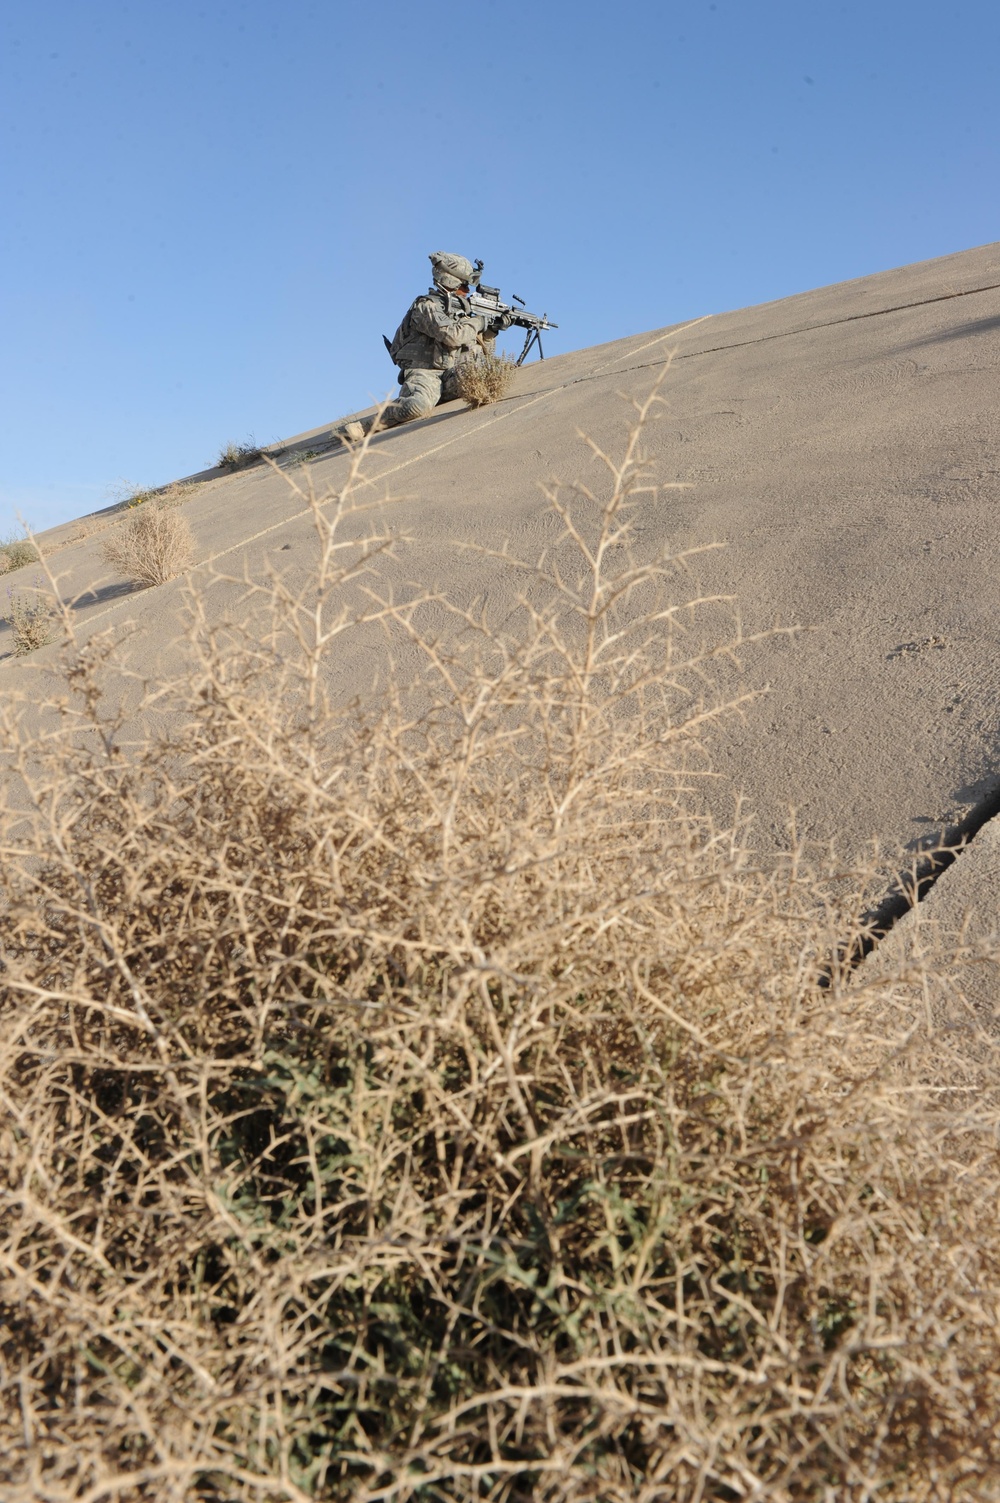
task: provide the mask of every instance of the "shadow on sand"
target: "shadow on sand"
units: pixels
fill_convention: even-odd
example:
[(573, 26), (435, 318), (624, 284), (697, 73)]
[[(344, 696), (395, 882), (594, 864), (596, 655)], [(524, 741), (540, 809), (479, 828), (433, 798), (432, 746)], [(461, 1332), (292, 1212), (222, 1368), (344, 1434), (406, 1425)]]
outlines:
[(969, 322), (910, 342), (898, 348), (902, 350), (913, 349), (943, 343), (992, 332), (1000, 328), (1000, 315)]
[(108, 584), (96, 589), (88, 589), (73, 599), (66, 602), (70, 609), (75, 611), (83, 608), (105, 603), (122, 598), (139, 590), (141, 586), (127, 580)]

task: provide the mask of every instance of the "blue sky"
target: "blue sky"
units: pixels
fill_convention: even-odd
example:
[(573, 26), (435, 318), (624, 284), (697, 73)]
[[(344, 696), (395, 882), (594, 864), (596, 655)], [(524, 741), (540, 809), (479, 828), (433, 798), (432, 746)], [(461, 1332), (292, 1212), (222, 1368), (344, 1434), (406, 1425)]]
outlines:
[(37, 529), (107, 504), (122, 481), (154, 486), (208, 465), (228, 439), (265, 442), (319, 425), (384, 395), (394, 376), (381, 342), (428, 280), (427, 253), (438, 248), (486, 259), (486, 278), (559, 321), (545, 348), (551, 354), (994, 241), (1000, 212), (1000, 6), (979, 1), (623, 0), (616, 3), (480, 0), (475, 6), (195, 0), (8, 0), (0, 20), (2, 386), (0, 390), (0, 533), (13, 531), (18, 511)]

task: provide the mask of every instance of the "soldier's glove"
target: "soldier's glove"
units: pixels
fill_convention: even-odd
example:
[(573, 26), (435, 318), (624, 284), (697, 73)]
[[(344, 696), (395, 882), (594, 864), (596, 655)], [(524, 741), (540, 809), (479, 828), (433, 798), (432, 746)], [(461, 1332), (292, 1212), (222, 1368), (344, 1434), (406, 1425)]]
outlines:
[(506, 311), (499, 315), (491, 322), (489, 332), (490, 337), (494, 337), (501, 332), (503, 332), (510, 328), (513, 322), (513, 315), (510, 311)]

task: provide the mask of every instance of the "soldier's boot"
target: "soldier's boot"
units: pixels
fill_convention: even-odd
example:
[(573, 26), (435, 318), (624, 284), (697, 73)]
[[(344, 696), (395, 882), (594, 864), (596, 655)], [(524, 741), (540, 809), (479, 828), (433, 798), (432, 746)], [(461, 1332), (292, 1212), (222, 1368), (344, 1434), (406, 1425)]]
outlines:
[(442, 373), (437, 370), (409, 370), (396, 399), (385, 406), (380, 415), (375, 414), (343, 424), (333, 434), (344, 443), (358, 443), (368, 434), (381, 432), (429, 415), (441, 398)]
[(354, 420), (344, 424), (335, 430), (334, 436), (340, 439), (342, 443), (357, 443), (370, 434), (383, 432), (387, 429), (398, 425), (401, 420), (397, 417), (392, 407), (388, 407), (381, 415), (371, 415), (359, 420)]

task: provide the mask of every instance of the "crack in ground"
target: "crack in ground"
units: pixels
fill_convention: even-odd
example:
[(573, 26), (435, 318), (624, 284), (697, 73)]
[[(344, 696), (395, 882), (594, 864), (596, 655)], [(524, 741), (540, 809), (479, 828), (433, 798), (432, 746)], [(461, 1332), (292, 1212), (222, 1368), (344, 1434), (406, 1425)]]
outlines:
[[(1000, 282), (923, 299), (914, 302), (882, 308), (778, 332), (756, 338), (685, 352), (673, 352), (665, 359), (624, 366), (617, 372), (611, 372), (607, 367), (569, 380), (555, 387), (542, 389), (537, 395), (549, 394), (613, 374), (622, 374), (636, 370), (651, 369), (667, 364), (778, 340), (858, 321), (880, 317), (899, 312), (1000, 289)], [(516, 393), (500, 399), (496, 405), (522, 400)], [(684, 332), (684, 328), (662, 335), (656, 342), (664, 341)], [(718, 314), (709, 317), (720, 317), (726, 315)]]
[(872, 310), (776, 333), (752, 339), (678, 355), (677, 360), (754, 345), (821, 329), (883, 316), (900, 311), (906, 311), (991, 290), (1000, 290), (1000, 283), (933, 296), (904, 304)]
[(852, 941), (845, 958), (851, 966), (859, 965), (903, 917), (928, 896), (939, 879), (967, 850), (978, 833), (992, 820), (1000, 816), (1000, 778), (994, 789), (960, 821), (942, 831), (939, 842), (907, 871), (897, 872), (884, 898), (861, 917), (866, 930), (863, 936)]

